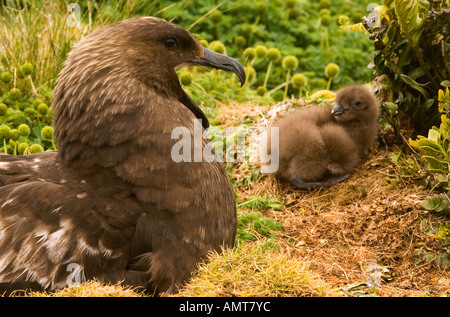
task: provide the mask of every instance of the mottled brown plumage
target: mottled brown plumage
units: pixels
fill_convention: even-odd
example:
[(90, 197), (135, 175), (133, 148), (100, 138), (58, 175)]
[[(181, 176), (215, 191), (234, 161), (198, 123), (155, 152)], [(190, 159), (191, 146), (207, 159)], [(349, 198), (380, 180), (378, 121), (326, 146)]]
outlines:
[[(25, 156), (0, 155), (0, 291), (38, 286), (50, 290), (65, 287), (69, 282), (95, 278), (102, 282), (121, 283), (142, 288), (151, 293), (172, 292), (188, 278), (198, 263), (210, 251), (233, 245), (236, 231), (236, 206), (232, 188), (224, 167), (218, 162), (174, 162), (171, 158), (171, 148), (178, 141), (170, 137), (175, 127), (188, 127), (193, 139), (195, 118), (203, 119), (203, 126), (208, 127), (206, 117), (180, 86), (174, 67), (189, 64), (203, 65), (233, 71), (244, 81), (245, 77), (242, 66), (234, 59), (204, 49), (194, 37), (180, 27), (157, 18), (143, 17), (121, 21), (99, 30), (80, 41), (69, 56), (55, 88), (53, 104), (55, 133), (60, 150)], [(203, 147), (209, 140), (203, 140)]]
[(336, 104), (333, 108), (317, 105), (301, 109), (285, 116), (271, 126), (279, 128), (279, 142), (278, 146), (279, 166), (276, 176), (302, 188), (327, 187), (346, 179), (349, 175), (360, 163), (369, 146), (375, 141), (378, 129), (378, 118), (379, 108), (378, 103), (372, 93), (362, 86), (358, 85), (352, 85), (340, 89), (336, 95)]

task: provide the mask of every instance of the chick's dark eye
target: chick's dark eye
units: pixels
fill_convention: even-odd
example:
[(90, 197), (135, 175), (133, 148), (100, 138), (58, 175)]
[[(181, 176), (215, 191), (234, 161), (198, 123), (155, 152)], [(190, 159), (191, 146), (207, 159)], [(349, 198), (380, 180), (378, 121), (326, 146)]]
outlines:
[(361, 101), (356, 101), (355, 104), (356, 106), (360, 106), (361, 105)]
[(177, 40), (174, 38), (169, 38), (164, 41), (164, 45), (168, 48), (173, 48), (177, 46)]

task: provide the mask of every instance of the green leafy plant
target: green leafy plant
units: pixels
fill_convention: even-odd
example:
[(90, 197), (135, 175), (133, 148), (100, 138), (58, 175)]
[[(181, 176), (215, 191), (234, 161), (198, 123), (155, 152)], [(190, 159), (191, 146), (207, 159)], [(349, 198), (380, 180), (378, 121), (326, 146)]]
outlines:
[(440, 128), (432, 127), (429, 131), (427, 137), (419, 135), (417, 141), (410, 140), (410, 145), (420, 150), (424, 159), (428, 162), (428, 168), (431, 173), (445, 174), (449, 172), (450, 154), (447, 150), (450, 137), (447, 124), (441, 124)]
[(439, 226), (432, 225), (428, 223), (424, 220), (421, 221), (420, 229), (425, 233), (426, 237), (425, 241), (421, 243), (421, 247), (414, 250), (414, 253), (416, 257), (416, 264), (428, 263), (434, 261), (438, 264), (443, 266), (450, 267), (450, 221), (444, 221), (439, 224)]
[(450, 202), (448, 196), (445, 194), (440, 194), (432, 197), (429, 197), (421, 202), (421, 206), (425, 209), (429, 211), (434, 211), (440, 213), (449, 214), (450, 216)]
[[(417, 140), (409, 140), (410, 145), (419, 150), (421, 157), (427, 164), (427, 170), (432, 180), (433, 189), (441, 193), (426, 198), (421, 202), (421, 206), (425, 209), (429, 211), (448, 216), (450, 215), (450, 200), (446, 192), (450, 189), (450, 119), (448, 117), (450, 106), (450, 92), (448, 88), (444, 91), (439, 89), (438, 96), (438, 111), (442, 114), (439, 128), (433, 126), (429, 131), (427, 137), (419, 135)], [(450, 221), (441, 221), (438, 229), (432, 228), (428, 228), (428, 236), (434, 240), (434, 244), (430, 247), (431, 242), (424, 241), (424, 247), (414, 250), (419, 263), (435, 260), (439, 264), (450, 266), (450, 251), (448, 247), (450, 244)]]
[(417, 186), (421, 186), (426, 187), (428, 184), (429, 172), (425, 169), (422, 158), (416, 155), (406, 154), (397, 147), (395, 152), (391, 154), (390, 158), (394, 166), (394, 171), (393, 175), (386, 178), (386, 182), (387, 184), (395, 187), (404, 185), (409, 183), (413, 183)]
[(448, 1), (427, 1), (413, 0), (409, 1), (397, 0), (385, 0), (384, 5), (375, 9), (363, 23), (375, 45), (375, 53), (372, 65), (378, 75), (386, 75), (392, 83), (393, 98), (399, 109), (411, 117), (411, 122), (418, 132), (422, 133), (438, 122), (439, 118), (436, 92), (443, 86), (449, 86), (450, 70), (449, 57), (450, 43), (450, 34), (447, 30), (450, 18), (450, 5)]
[(448, 110), (450, 103), (450, 92), (447, 88), (445, 94), (443, 90), (438, 91), (438, 110), (442, 113), (446, 113), (440, 116), (442, 121), (439, 128), (434, 126), (428, 131), (427, 137), (419, 135), (417, 140), (409, 140), (409, 144), (420, 151), (422, 157), (428, 164), (428, 170), (434, 177), (438, 184), (446, 190), (450, 190), (449, 172), (450, 174), (450, 120), (447, 116)]

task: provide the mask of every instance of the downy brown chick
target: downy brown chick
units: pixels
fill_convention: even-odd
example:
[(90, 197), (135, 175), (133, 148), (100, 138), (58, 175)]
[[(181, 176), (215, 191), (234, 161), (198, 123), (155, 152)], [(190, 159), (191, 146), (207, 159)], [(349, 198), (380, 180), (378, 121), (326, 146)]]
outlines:
[(328, 187), (348, 178), (350, 174), (360, 163), (364, 154), (377, 137), (378, 127), (379, 105), (374, 95), (365, 87), (358, 85), (352, 85), (340, 89), (337, 93), (335, 107), (313, 106), (304, 108), (287, 115), (274, 123), (272, 127), (279, 127), (279, 139), (278, 146), (274, 145), (274, 149), (279, 152), (279, 166), (276, 177), (290, 182), (300, 188)]

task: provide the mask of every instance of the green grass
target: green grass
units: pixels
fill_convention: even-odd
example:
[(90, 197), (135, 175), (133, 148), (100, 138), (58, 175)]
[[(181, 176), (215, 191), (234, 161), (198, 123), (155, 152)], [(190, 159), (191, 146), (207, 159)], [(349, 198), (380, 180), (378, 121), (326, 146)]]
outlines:
[(271, 297), (284, 296), (332, 296), (331, 288), (312, 273), (302, 261), (289, 258), (284, 254), (271, 247), (269, 243), (260, 241), (259, 245), (247, 243), (233, 249), (224, 250), (222, 254), (211, 253), (206, 264), (201, 264), (197, 273), (181, 291), (177, 296), (223, 296), (252, 297), (267, 296)]
[(142, 293), (134, 290), (130, 287), (124, 287), (120, 285), (116, 285), (102, 284), (97, 281), (93, 280), (78, 284), (74, 284), (63, 289), (52, 292), (28, 292), (23, 296), (30, 297), (140, 297), (144, 296)]
[(81, 39), (95, 30), (111, 23), (135, 16), (139, 10), (140, 15), (150, 15), (157, 12), (155, 5), (150, 4), (145, 7), (137, 1), (130, 0), (112, 1), (74, 1), (70, 3), (80, 3), (80, 19), (81, 23), (77, 26), (73, 26), (67, 21), (72, 12), (67, 11), (68, 3), (54, 0), (48, 1), (32, 0), (24, 2), (18, 1), (8, 1), (6, 5), (2, 3), (2, 9), (0, 15), (0, 46), (1, 70), (12, 72), (24, 63), (30, 63), (35, 67), (35, 72), (32, 77), (37, 87), (47, 87), (53, 89), (58, 74), (62, 67), (65, 60), (73, 45)]

